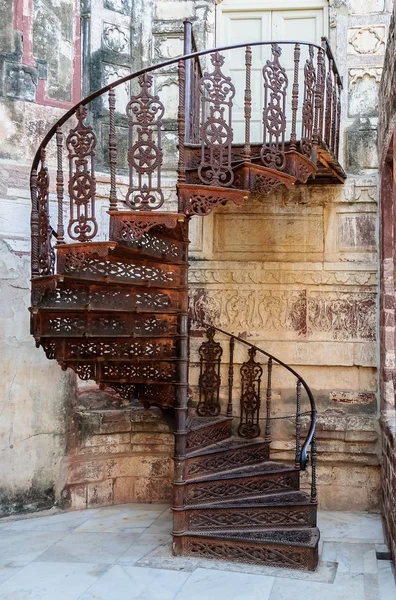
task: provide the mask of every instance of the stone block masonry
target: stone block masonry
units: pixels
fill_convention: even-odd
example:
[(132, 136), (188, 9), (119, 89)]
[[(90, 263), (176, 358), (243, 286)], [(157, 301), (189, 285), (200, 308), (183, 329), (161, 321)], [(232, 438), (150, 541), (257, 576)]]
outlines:
[(73, 509), (78, 509), (130, 502), (171, 502), (171, 487), (173, 472), (173, 448), (174, 440), (171, 426), (164, 418), (159, 409), (122, 408), (115, 410), (98, 410), (75, 412), (75, 434), (63, 466), (67, 479), (62, 494), (62, 504)]

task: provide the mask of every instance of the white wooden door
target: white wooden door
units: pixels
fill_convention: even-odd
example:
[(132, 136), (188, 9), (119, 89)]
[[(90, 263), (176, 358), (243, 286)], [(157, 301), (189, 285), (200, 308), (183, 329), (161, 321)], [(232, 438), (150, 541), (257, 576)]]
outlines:
[[(218, 6), (216, 31), (217, 45), (232, 45), (245, 42), (293, 40), (310, 42), (320, 44), (322, 35), (327, 35), (327, 5), (324, 0), (302, 0), (300, 9), (295, 8), (282, 10), (264, 7), (270, 4), (264, 0), (260, 3), (264, 8), (257, 9), (257, 4), (242, 3), (241, 0), (225, 0)], [(244, 142), (244, 107), (243, 103), (245, 86), (245, 53), (243, 49), (226, 52), (225, 73), (231, 77), (236, 89), (233, 112), (234, 142)], [(252, 97), (251, 142), (261, 142), (262, 136), (263, 84), (262, 69), (267, 59), (272, 59), (270, 44), (252, 49)], [(286, 69), (289, 82), (287, 113), (291, 112), (291, 89), (293, 82), (293, 61), (294, 45), (282, 47), (281, 63)], [(299, 106), (302, 102), (303, 87), (303, 64), (308, 55), (307, 48), (302, 47), (300, 73), (300, 95)], [(301, 4), (298, 0), (294, 0), (293, 6)], [(291, 134), (288, 127), (286, 138)], [(301, 123), (297, 122), (297, 127), (301, 128)]]

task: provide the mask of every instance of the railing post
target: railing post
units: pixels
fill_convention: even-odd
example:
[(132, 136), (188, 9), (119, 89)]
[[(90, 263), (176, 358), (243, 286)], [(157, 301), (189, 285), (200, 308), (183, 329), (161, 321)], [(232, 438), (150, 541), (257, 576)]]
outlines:
[[(185, 180), (185, 126), (186, 122), (185, 113), (185, 102), (186, 98), (185, 93), (185, 62), (180, 59), (178, 66), (179, 92), (178, 121), (178, 150), (179, 154), (178, 163), (178, 182), (182, 184)], [(183, 212), (183, 207), (181, 195), (179, 193), (178, 198), (178, 212)]]
[(314, 434), (312, 438), (311, 447), (311, 455), (312, 471), (311, 494), (311, 503), (317, 503), (317, 488), (316, 479), (317, 475), (316, 474), (317, 452), (316, 441), (316, 434)]
[[(186, 88), (184, 111), (189, 117), (185, 120), (184, 129), (185, 142), (190, 142), (191, 133), (190, 128), (191, 120), (190, 118), (191, 112), (192, 82), (192, 59), (185, 61), (185, 90)], [(184, 55), (192, 53), (192, 23), (188, 20), (184, 20), (184, 47), (183, 51)]]
[(315, 163), (318, 145), (322, 138), (323, 107), (324, 99), (322, 91), (323, 89), (323, 78), (324, 56), (323, 50), (318, 50), (317, 63), (317, 74), (315, 90), (315, 105), (314, 118), (312, 159)]
[(272, 393), (272, 358), (269, 358), (267, 365), (267, 378), (266, 401), (266, 416), (265, 437), (265, 441), (271, 442), (271, 415)]
[(244, 101), (245, 132), (244, 160), (246, 162), (251, 162), (250, 130), (251, 112), (252, 99), (251, 92), (251, 76), (252, 54), (251, 47), (247, 45), (245, 52), (246, 79), (246, 83)]
[(229, 343), (229, 353), (230, 355), (229, 360), (228, 383), (228, 399), (227, 412), (227, 416), (232, 417), (233, 413), (233, 391), (234, 369), (234, 353), (235, 339), (232, 335)]
[(56, 184), (56, 188), (58, 204), (58, 213), (57, 236), (57, 244), (65, 244), (64, 235), (63, 210), (64, 183), (62, 154), (63, 148), (63, 135), (62, 131), (60, 127), (58, 127), (56, 133), (57, 155), (57, 165)]
[(296, 442), (295, 463), (295, 467), (298, 468), (300, 467), (301, 449), (301, 381), (297, 379), (297, 389), (296, 418)]
[(109, 109), (109, 154), (110, 176), (110, 191), (109, 198), (110, 202), (109, 204), (110, 210), (115, 211), (117, 210), (117, 200), (116, 179), (117, 157), (117, 144), (115, 126), (115, 114), (116, 96), (113, 88), (111, 88), (108, 95)]
[(294, 54), (294, 78), (292, 90), (292, 100), (291, 104), (292, 108), (292, 121), (290, 141), (290, 151), (295, 151), (297, 146), (296, 126), (297, 122), (298, 99), (299, 93), (299, 72), (300, 50), (300, 45), (295, 43)]
[(39, 276), (39, 222), (38, 224), (39, 216), (38, 205), (37, 182), (37, 169), (32, 169), (30, 179), (31, 199), (32, 204), (31, 213), (31, 271), (32, 277)]

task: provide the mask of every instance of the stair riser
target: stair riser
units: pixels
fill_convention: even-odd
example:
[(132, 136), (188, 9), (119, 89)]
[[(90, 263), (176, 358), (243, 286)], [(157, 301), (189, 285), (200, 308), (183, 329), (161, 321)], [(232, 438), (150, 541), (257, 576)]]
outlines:
[(206, 504), (228, 500), (232, 500), (248, 498), (270, 494), (295, 490), (299, 490), (299, 471), (284, 473), (271, 473), (242, 477), (192, 483), (187, 483), (177, 487), (179, 503), (175, 506)]
[(142, 285), (169, 288), (179, 287), (185, 285), (185, 266), (170, 265), (158, 262), (143, 260), (139, 261), (117, 256), (97, 256), (88, 250), (77, 255), (71, 253), (66, 249), (58, 248), (58, 273), (84, 279), (95, 279), (99, 281), (105, 277), (108, 282), (126, 282), (132, 285)]
[(182, 555), (212, 559), (245, 563), (265, 566), (314, 571), (318, 562), (318, 547), (312, 548), (279, 544), (261, 543), (225, 540), (220, 538), (187, 536), (174, 537), (173, 546), (173, 551), (176, 556)]
[(187, 439), (187, 450), (193, 450), (198, 449), (221, 441), (230, 437), (232, 433), (232, 425), (231, 421), (222, 421), (222, 422), (210, 425), (189, 432)]
[(117, 359), (121, 361), (130, 359), (147, 358), (158, 361), (177, 358), (176, 349), (176, 339), (125, 339), (110, 338), (106, 340), (96, 339), (89, 339), (85, 340), (80, 338), (62, 339), (54, 339), (48, 338), (42, 341), (42, 345), (48, 358), (56, 358), (61, 362), (67, 359), (76, 360), (91, 360), (99, 358), (102, 360), (109, 359), (113, 360)]
[(131, 311), (153, 313), (162, 313), (182, 311), (187, 310), (187, 294), (176, 290), (147, 289), (137, 288), (128, 285), (123, 286), (100, 284), (91, 284), (64, 282), (56, 282), (56, 289), (53, 282), (49, 282), (47, 289), (41, 285), (36, 288), (33, 280), (32, 304), (41, 308), (60, 310), (87, 309), (91, 310), (122, 311)]
[(186, 464), (186, 478), (191, 477), (197, 477), (217, 472), (258, 463), (269, 458), (269, 444), (263, 444), (258, 446), (246, 447), (241, 447), (237, 449), (215, 453), (199, 457), (191, 458), (187, 459)]
[(89, 337), (122, 336), (153, 337), (157, 335), (161, 336), (177, 334), (177, 315), (166, 315), (156, 316), (152, 315), (120, 314), (77, 312), (60, 313), (55, 311), (41, 312), (33, 316), (33, 326), (34, 336), (37, 340), (40, 336), (65, 338), (79, 336)]
[(244, 507), (238, 508), (194, 509), (174, 512), (174, 532), (210, 530), (220, 530), (229, 529), (236, 530), (247, 527), (254, 527), (267, 528), (297, 526), (296, 527), (316, 526), (316, 506), (287, 506)]

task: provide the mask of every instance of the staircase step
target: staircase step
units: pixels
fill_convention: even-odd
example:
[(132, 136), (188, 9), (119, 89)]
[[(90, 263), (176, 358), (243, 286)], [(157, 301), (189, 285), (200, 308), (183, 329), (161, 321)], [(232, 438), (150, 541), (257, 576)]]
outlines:
[(261, 439), (257, 439), (249, 441), (239, 438), (231, 438), (209, 446), (188, 453), (186, 462), (185, 473), (185, 477), (198, 476), (218, 472), (237, 467), (249, 465), (261, 462), (269, 458), (269, 443)]
[(189, 431), (187, 438), (187, 451), (189, 451), (204, 447), (221, 441), (230, 437), (232, 432), (232, 418), (221, 416), (216, 417), (194, 417), (187, 423)]
[(299, 470), (289, 467), (281, 469), (278, 464), (275, 470), (265, 470), (262, 465), (248, 467), (236, 473), (232, 472), (225, 474), (213, 475), (209, 477), (174, 484), (175, 488), (175, 505), (181, 507), (185, 505), (196, 505), (216, 503), (228, 503), (232, 500), (262, 496), (275, 493), (299, 490)]
[(157, 287), (174, 288), (183, 286), (187, 264), (178, 265), (168, 264), (158, 260), (141, 256), (128, 256), (128, 250), (113, 242), (92, 242), (88, 244), (68, 244), (57, 246), (57, 270), (59, 274), (71, 275), (79, 279), (94, 279), (98, 281), (128, 282), (132, 285), (143, 282), (148, 288), (151, 284)]
[(124, 312), (110, 315), (105, 313), (89, 311), (70, 311), (66, 315), (59, 311), (49, 309), (33, 315), (33, 335), (37, 341), (42, 337), (62, 338), (73, 337), (81, 337), (85, 338), (94, 337), (129, 337), (133, 336), (140, 337), (169, 337), (178, 333), (178, 315), (149, 315)]
[(269, 473), (276, 472), (290, 472), (296, 470), (294, 466), (289, 465), (267, 460), (263, 460), (252, 465), (238, 465), (224, 471), (212, 473), (189, 478), (187, 481), (193, 483), (209, 481), (219, 481), (225, 479), (242, 477), (243, 476)]
[(268, 566), (306, 570), (314, 570), (318, 562), (318, 545), (320, 536), (318, 528), (314, 527), (303, 529), (288, 528), (276, 529), (248, 529), (235, 531), (229, 530), (214, 531), (208, 530), (197, 533), (193, 532), (185, 532), (181, 534), (174, 534), (173, 541), (174, 554), (207, 558)]
[(216, 504), (185, 507), (181, 509), (174, 508), (174, 531), (181, 532), (186, 530), (193, 531), (201, 531), (206, 529), (217, 530), (226, 528), (241, 529), (248, 527), (273, 528), (277, 526), (284, 527), (299, 527), (316, 526), (317, 506), (310, 501), (310, 496), (300, 491), (288, 493), (275, 494), (258, 498), (254, 500), (237, 500)]
[(102, 310), (108, 312), (131, 311), (143, 313), (161, 313), (166, 314), (183, 312), (187, 310), (184, 291), (159, 288), (142, 289), (131, 285), (127, 286), (114, 283), (102, 283), (77, 280), (73, 278), (59, 276), (55, 279), (51, 279), (47, 282), (33, 280), (32, 305), (41, 309), (56, 309), (64, 311), (84, 309), (85, 310)]

